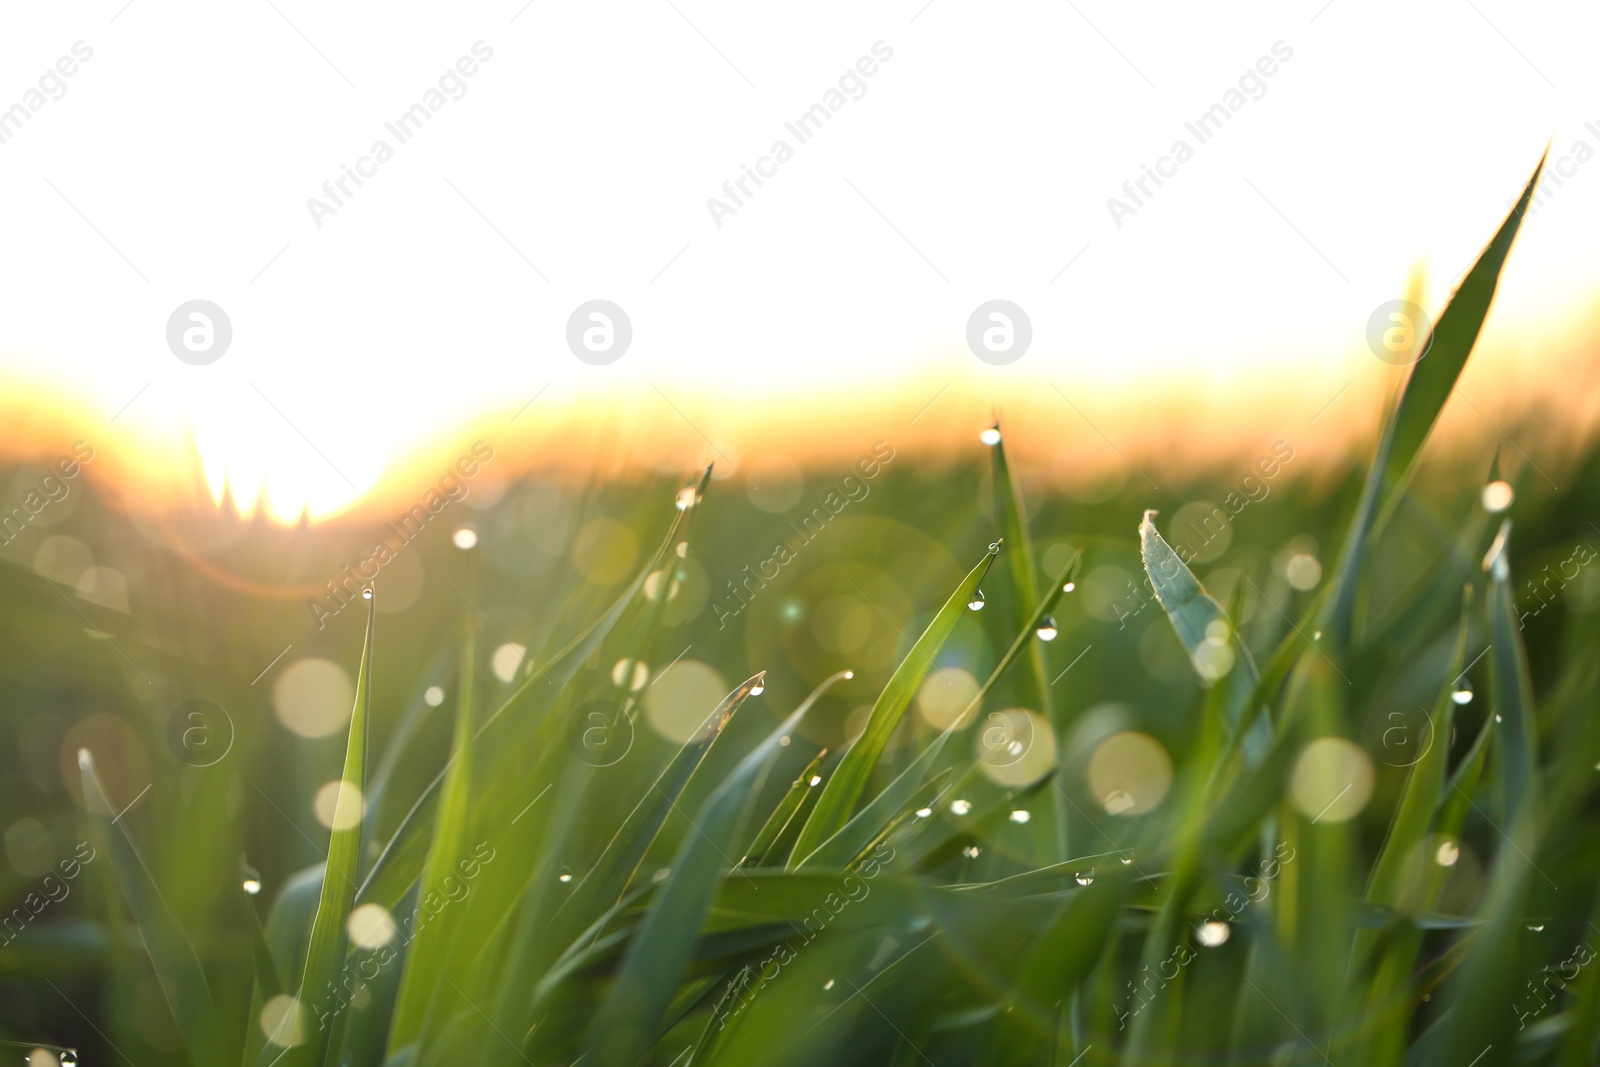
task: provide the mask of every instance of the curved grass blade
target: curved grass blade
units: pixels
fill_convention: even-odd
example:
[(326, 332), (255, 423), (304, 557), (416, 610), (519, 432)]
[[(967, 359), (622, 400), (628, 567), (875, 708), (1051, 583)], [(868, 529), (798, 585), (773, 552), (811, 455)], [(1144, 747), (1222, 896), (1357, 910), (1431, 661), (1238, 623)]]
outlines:
[(1403, 490), (1412, 465), (1470, 356), (1491, 304), (1504, 263), (1539, 180), (1548, 152), (1539, 161), (1521, 196), (1463, 281), (1434, 327), (1391, 415), (1387, 419), (1336, 569), (1328, 585), (1332, 590), (1321, 625), (1335, 648), (1346, 649), (1352, 641), (1356, 594), (1366, 545), (1373, 532), (1385, 525)]
[[(1208, 686), (1219, 682), (1225, 688), (1221, 714), (1231, 736), (1237, 734), (1253, 693), (1258, 689), (1261, 677), (1246, 647), (1236, 638), (1235, 629), (1221, 605), (1206, 592), (1184, 562), (1159, 533), (1150, 517), (1157, 513), (1147, 509), (1139, 528), (1144, 566), (1153, 589), (1198, 675)], [(1251, 724), (1241, 743), (1248, 766), (1258, 765), (1271, 745), (1271, 727), (1265, 716)]]
[(618, 975), (592, 1020), (585, 1054), (588, 1062), (606, 1067), (633, 1066), (659, 1036), (662, 1019), (688, 963), (724, 864), (733, 865), (726, 855), (738, 837), (754, 783), (810, 708), (804, 703), (736, 766), (704, 803), (693, 820), (695, 832), (686, 836), (672, 863), (670, 875), (629, 946)]
[(1421, 358), (1413, 366), (1394, 415), (1396, 428), (1385, 463), (1383, 476), (1391, 502), (1403, 488), (1405, 479), (1465, 366), (1489, 312), (1507, 256), (1536, 189), (1548, 154), (1547, 149), (1510, 212), (1463, 280), (1433, 328)]
[(997, 541), (957, 587), (904, 658), (875, 702), (863, 733), (849, 749), (826, 784), (794, 848), (795, 856), (808, 856), (847, 824), (893, 731), (972, 597), (1001, 547)]
[(86, 807), (104, 836), (121, 889), (129, 905), (162, 990), (184, 1042), (198, 1063), (224, 1063), (228, 1061), (208, 982), (195, 951), (162, 896), (126, 825), (113, 825), (114, 811), (97, 776), (93, 757), (87, 749), (79, 749), (78, 758)]

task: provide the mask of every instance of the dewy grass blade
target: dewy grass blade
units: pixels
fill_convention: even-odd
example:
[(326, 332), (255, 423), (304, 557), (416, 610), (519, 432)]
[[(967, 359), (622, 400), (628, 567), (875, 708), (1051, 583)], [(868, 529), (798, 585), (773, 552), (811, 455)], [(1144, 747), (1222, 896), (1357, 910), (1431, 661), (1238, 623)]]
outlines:
[[(544, 716), (555, 706), (559, 692), (604, 640), (643, 587), (648, 575), (655, 570), (674, 544), (688, 513), (679, 511), (657, 551), (608, 609), (531, 677), (485, 722), (472, 739), (473, 752), (482, 753), (518, 748), (529, 737), (535, 734)], [(393, 911), (405, 891), (422, 872), (445, 776), (442, 770), (417, 799), (362, 884), (356, 903), (377, 903)], [(702, 491), (709, 476), (709, 467), (699, 486)]]
[(934, 660), (971, 600), (1001, 547), (997, 542), (965, 577), (903, 659), (874, 704), (863, 733), (848, 750), (825, 786), (796, 844), (793, 855), (807, 856), (848, 822), (893, 731), (931, 667)]
[[(1260, 675), (1245, 645), (1238, 640), (1233, 624), (1220, 604), (1208, 595), (1178, 553), (1161, 537), (1152, 520), (1154, 512), (1147, 510), (1139, 528), (1144, 566), (1154, 591), (1197, 673), (1206, 685), (1223, 685), (1226, 695), (1223, 705), (1224, 721), (1231, 731), (1238, 731), (1250, 699), (1260, 682)], [(1246, 759), (1251, 765), (1258, 764), (1271, 744), (1271, 726), (1264, 716), (1249, 726), (1241, 742)]]
[(615, 980), (591, 1022), (585, 1054), (589, 1062), (606, 1067), (632, 1067), (657, 1040), (662, 1019), (689, 959), (724, 865), (733, 866), (726, 854), (736, 846), (753, 784), (808, 711), (810, 704), (803, 704), (733, 769), (693, 818), (694, 832), (686, 835), (671, 865), (671, 874), (631, 942)]

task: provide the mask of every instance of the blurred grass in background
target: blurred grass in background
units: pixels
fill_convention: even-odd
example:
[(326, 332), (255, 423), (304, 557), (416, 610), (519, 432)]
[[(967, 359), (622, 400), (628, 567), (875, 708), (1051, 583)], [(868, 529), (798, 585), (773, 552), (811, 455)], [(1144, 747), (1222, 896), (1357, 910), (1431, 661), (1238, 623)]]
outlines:
[(9, 547), (0, 570), (0, 729), (3, 733), (0, 1036), (26, 1050), (74, 1047), (85, 1063), (635, 1062), (1040, 1063), (1589, 1063), (1595, 1054), (1600, 728), (1595, 719), (1600, 453), (1550, 483), (1521, 459), (1502, 476), (1496, 441), (1466, 468), (1412, 463), (1478, 332), (1517, 214), (1459, 291), (1390, 417), (1374, 465), (1313, 482), (1295, 465), (1292, 427), (1242, 464), (1158, 489), (1140, 473), (1070, 496), (1042, 493), (1004, 459), (1005, 428), (974, 428), (970, 465), (935, 468), (893, 448), (891, 430), (863, 438), (854, 468), (589, 485), (485, 482), (443, 511), (335, 615), (307, 606), (383, 535), (342, 526), (284, 529), (219, 516), (130, 519), (78, 486)]

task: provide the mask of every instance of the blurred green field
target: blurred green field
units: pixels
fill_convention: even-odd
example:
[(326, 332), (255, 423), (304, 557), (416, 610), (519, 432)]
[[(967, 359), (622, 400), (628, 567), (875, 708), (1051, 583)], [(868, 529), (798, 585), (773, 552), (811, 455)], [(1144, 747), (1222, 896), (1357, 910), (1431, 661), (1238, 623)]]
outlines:
[[(1004, 436), (974, 426), (969, 463), (935, 467), (894, 448), (892, 428), (861, 442), (859, 464), (757, 489), (738, 471), (583, 486), (530, 479), (450, 503), (360, 591), (327, 592), (382, 534), (349, 525), (287, 529), (222, 516), (135, 518), (112, 511), (80, 484), (0, 552), (1, 774), (0, 1036), (28, 1063), (407, 1063), (1458, 1064), (1597, 1062), (1600, 736), (1596, 712), (1600, 452), (1559, 473), (1560, 489), (1487, 433), (1479, 456), (1414, 464), (1476, 336), (1520, 215), (1516, 211), (1462, 286), (1391, 411), (1375, 452), (1314, 480), (1294, 450), (1295, 427), (1237, 464), (1157, 489), (1140, 474), (1068, 497), (1007, 466)], [(2, 483), (23, 494), (43, 472), (25, 468)]]

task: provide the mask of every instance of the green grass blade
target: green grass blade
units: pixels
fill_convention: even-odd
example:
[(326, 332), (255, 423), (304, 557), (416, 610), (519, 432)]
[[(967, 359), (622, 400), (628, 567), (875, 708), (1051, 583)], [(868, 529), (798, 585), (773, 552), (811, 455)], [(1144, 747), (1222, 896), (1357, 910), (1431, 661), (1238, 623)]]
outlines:
[(903, 659), (875, 703), (862, 734), (849, 749), (826, 784), (794, 848), (795, 856), (808, 856), (848, 822), (893, 731), (928, 672), (934, 660), (973, 597), (1000, 548), (997, 542), (965, 577)]
[[(991, 447), (993, 483), (996, 518), (1001, 528), (1006, 563), (1011, 576), (1013, 625), (1024, 628), (1034, 617), (1039, 599), (1033, 552), (1020, 488), (1011, 473), (1003, 437)], [(1020, 680), (1019, 695), (1021, 703), (1034, 708), (1052, 723), (1047, 668), (1042, 643), (1033, 643), (1028, 646), (1029, 668)]]
[[(1147, 510), (1139, 528), (1144, 566), (1153, 589), (1198, 675), (1207, 684), (1220, 684), (1225, 689), (1221, 715), (1231, 734), (1236, 734), (1261, 677), (1245, 645), (1236, 639), (1233, 625), (1223, 607), (1207, 593), (1179, 555), (1160, 535), (1151, 518), (1154, 512)], [(1257, 765), (1271, 745), (1271, 727), (1264, 716), (1250, 725), (1241, 743), (1248, 764)], [(1219, 680), (1218, 670), (1226, 670)]]
[[(470, 615), (465, 621), (460, 657), (459, 686), (452, 742), (452, 758), (447, 767), (434, 832), (418, 891), (419, 899), (427, 899), (429, 894), (446, 895), (445, 879), (456, 873), (456, 863), (467, 855), (473, 768), (471, 739), (474, 731), (476, 640)], [(392, 1052), (416, 1040), (438, 986), (438, 978), (461, 916), (460, 909), (446, 909), (420, 929), (407, 948), (406, 962), (391, 1020), (388, 1047)]]
[[(522, 685), (476, 732), (471, 747), (476, 755), (521, 748), (535, 732), (542, 718), (555, 705), (558, 694), (607, 637), (675, 541), (688, 513), (678, 513), (657, 551), (609, 608)], [(356, 903), (378, 903), (392, 910), (423, 869), (447, 769), (440, 772), (417, 799), (361, 885)]]
[(591, 1022), (586, 1053), (588, 1062), (605, 1067), (633, 1067), (659, 1036), (661, 1021), (689, 961), (724, 864), (733, 865), (726, 855), (735, 845), (754, 783), (810, 707), (804, 703), (736, 766), (706, 801), (693, 819), (695, 832), (686, 836), (672, 863), (670, 876), (629, 946), (618, 975)]
[(1414, 364), (1394, 415), (1395, 431), (1384, 466), (1384, 478), (1391, 501), (1403, 488), (1406, 477), (1465, 366), (1489, 312), (1507, 256), (1539, 182), (1546, 159), (1543, 155), (1521, 194), (1496, 233), (1462, 281), (1433, 328), (1422, 357)]
[[(328, 1056), (332, 1028), (322, 1025), (320, 1008), (336, 1011), (343, 1005), (339, 999), (327, 1004), (329, 988), (338, 989), (348, 941), (347, 927), (355, 896), (359, 868), (362, 819), (348, 807), (360, 803), (359, 797), (342, 792), (332, 820), (326, 866), (297, 995), (307, 1037), (305, 1044), (293, 1048), (283, 1062), (290, 1064), (323, 1064)], [(369, 599), (366, 633), (357, 680), (341, 780), (359, 791), (365, 788), (371, 696), (375, 616)], [(277, 1054), (269, 1044), (258, 1063), (270, 1062)]]
[(811, 792), (820, 782), (822, 767), (828, 751), (825, 747), (813, 759), (793, 782), (790, 789), (775, 807), (753, 840), (741, 862), (741, 866), (760, 866), (766, 861), (767, 855)]
[(118, 820), (96, 773), (93, 755), (86, 749), (79, 749), (78, 758), (86, 807), (105, 838), (118, 882), (130, 908), (177, 1027), (197, 1063), (221, 1063), (229, 1062), (207, 980), (194, 950), (160, 892), (127, 827)]
[(1467, 274), (1434, 327), (1420, 357), (1407, 380), (1398, 405), (1388, 417), (1337, 566), (1329, 584), (1332, 591), (1321, 624), (1335, 649), (1349, 648), (1353, 635), (1356, 595), (1368, 538), (1388, 520), (1403, 490), (1412, 465), (1470, 355), (1489, 310), (1505, 260), (1542, 173), (1545, 157), (1541, 158), (1523, 192), (1494, 237)]

